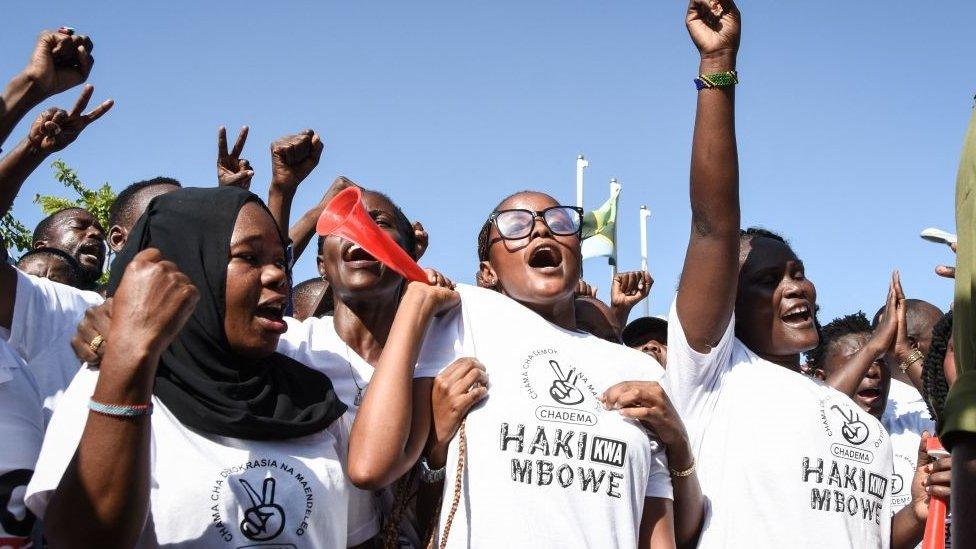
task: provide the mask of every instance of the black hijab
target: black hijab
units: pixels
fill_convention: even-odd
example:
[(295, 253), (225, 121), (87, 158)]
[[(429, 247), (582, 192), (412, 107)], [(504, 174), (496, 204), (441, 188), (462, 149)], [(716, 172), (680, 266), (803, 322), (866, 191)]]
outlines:
[(130, 232), (127, 243), (112, 265), (108, 294), (115, 294), (127, 265), (139, 251), (151, 247), (159, 249), (165, 259), (173, 262), (198, 288), (200, 299), (193, 313), (175, 340), (162, 353), (156, 374), (154, 393), (184, 425), (208, 434), (254, 440), (272, 440), (296, 438), (324, 430), (346, 411), (346, 406), (339, 401), (327, 376), (281, 354), (274, 353), (257, 361), (242, 361), (230, 349), (224, 329), (226, 279), (231, 237), (240, 209), (251, 200), (265, 207), (256, 195), (236, 187), (189, 188), (156, 197)]

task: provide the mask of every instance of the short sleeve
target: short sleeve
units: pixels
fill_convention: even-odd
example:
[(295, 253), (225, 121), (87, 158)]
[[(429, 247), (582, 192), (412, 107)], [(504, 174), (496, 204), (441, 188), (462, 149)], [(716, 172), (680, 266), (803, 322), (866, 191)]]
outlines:
[(88, 417), (87, 404), (93, 393), (98, 377), (98, 371), (83, 366), (78, 372), (66, 391), (60, 404), (55, 411), (46, 432), (33, 477), (28, 487), (25, 498), (27, 506), (39, 517), (43, 517), (51, 496), (59, 484), (79, 445)]
[[(25, 368), (0, 363), (0, 368), (6, 368), (11, 378), (0, 384), (0, 469), (0, 501), (6, 502), (0, 514), (0, 540), (28, 540), (35, 521), (34, 516), (26, 510), (24, 499), (24, 491), (31, 479), (44, 436), (42, 404), (38, 389), (29, 371)], [(0, 356), (0, 362), (6, 363), (13, 358), (13, 352), (4, 347), (0, 353), (11, 356)]]
[(722, 376), (732, 367), (732, 353), (734, 342), (734, 315), (729, 323), (718, 344), (707, 353), (701, 353), (692, 348), (686, 338), (685, 331), (679, 319), (675, 300), (672, 304), (668, 320), (668, 356), (666, 372), (663, 379), (666, 390), (682, 417), (702, 409), (705, 402), (712, 402)]
[(657, 448), (651, 453), (651, 457), (645, 491), (645, 497), (669, 499), (673, 500), (673, 489), (668, 461), (662, 444), (657, 444)]
[(103, 298), (96, 293), (79, 290), (72, 287), (23, 273), (15, 269), (17, 276), (16, 293), (12, 321), (8, 341), (13, 349), (30, 364), (36, 356), (49, 349), (53, 345), (69, 345), (69, 341), (86, 310), (103, 302)]
[(463, 323), (462, 304), (441, 317), (434, 319), (428, 329), (423, 343), (414, 374), (414, 378), (429, 377), (435, 377), (445, 368), (463, 355)]

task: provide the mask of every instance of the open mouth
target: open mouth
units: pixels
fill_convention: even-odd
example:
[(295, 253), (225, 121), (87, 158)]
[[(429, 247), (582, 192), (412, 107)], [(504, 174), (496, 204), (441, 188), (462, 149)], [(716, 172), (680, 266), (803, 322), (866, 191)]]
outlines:
[(78, 247), (77, 251), (78, 259), (94, 264), (98, 264), (101, 262), (104, 252), (103, 245), (99, 242), (88, 241)]
[(797, 327), (804, 327), (809, 324), (812, 324), (813, 317), (810, 305), (806, 303), (801, 303), (790, 308), (780, 317), (786, 324)]
[(554, 270), (561, 266), (562, 262), (562, 255), (559, 249), (549, 244), (542, 244), (534, 249), (529, 256), (528, 263), (529, 267), (545, 271), (550, 270)]
[(370, 254), (360, 246), (356, 244), (351, 244), (342, 255), (342, 260), (354, 268), (368, 268), (375, 267), (378, 263), (375, 257)]
[(270, 331), (278, 333), (283, 333), (287, 330), (287, 326), (283, 319), (287, 298), (283, 297), (271, 299), (259, 304), (255, 310), (255, 316), (264, 327)]
[(864, 400), (875, 400), (881, 396), (881, 391), (876, 387), (871, 387), (862, 389), (857, 392), (858, 397)]

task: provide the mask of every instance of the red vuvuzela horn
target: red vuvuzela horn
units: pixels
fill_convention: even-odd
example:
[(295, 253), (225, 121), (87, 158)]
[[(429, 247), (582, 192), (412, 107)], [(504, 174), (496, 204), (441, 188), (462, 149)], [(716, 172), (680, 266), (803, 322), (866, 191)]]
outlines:
[[(945, 534), (947, 510), (946, 500), (934, 496), (929, 499), (928, 516), (925, 527), (923, 541), (921, 547), (925, 549), (945, 549)], [(933, 436), (926, 440), (926, 449), (929, 456), (939, 459), (950, 455), (942, 446), (938, 438)]]
[(354, 242), (379, 261), (402, 275), (408, 280), (429, 283), (427, 275), (419, 266), (400, 246), (375, 223), (361, 202), (361, 190), (356, 187), (349, 187), (338, 193), (326, 206), (320, 215), (316, 225), (316, 230), (319, 235), (335, 235)]

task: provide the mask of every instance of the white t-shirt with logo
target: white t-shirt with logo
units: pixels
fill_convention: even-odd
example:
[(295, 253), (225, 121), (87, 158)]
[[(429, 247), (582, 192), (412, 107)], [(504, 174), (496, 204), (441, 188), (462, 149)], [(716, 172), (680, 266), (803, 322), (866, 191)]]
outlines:
[(104, 300), (98, 293), (81, 290), (45, 279), (26, 274), (14, 269), (17, 275), (16, 292), (12, 322), (7, 341), (10, 345), (27, 363), (35, 379), (41, 395), (45, 414), (45, 422), (49, 420), (61, 395), (71, 382), (81, 365), (71, 347), (70, 343), (85, 312), (90, 307), (100, 305)]
[(889, 547), (892, 461), (891, 440), (879, 422), (841, 393), (814, 379), (760, 358), (734, 337), (734, 319), (730, 323), (719, 344), (706, 354), (696, 352), (688, 343), (673, 304), (669, 315), (667, 389), (688, 430), (698, 465), (698, 475), (708, 506), (699, 547), (881, 548)]
[(892, 481), (892, 513), (896, 513), (911, 502), (911, 483), (915, 473), (919, 445), (922, 432), (927, 431), (934, 436), (936, 432), (934, 423), (922, 396), (914, 387), (892, 378), (887, 403), (881, 421), (890, 435), (894, 454), (894, 471)]
[(4, 342), (0, 341), (0, 548), (18, 549), (29, 546), (33, 526), (35, 522), (34, 515), (27, 510), (24, 501), (24, 496), (40, 451), (45, 429), (40, 395), (36, 382), (23, 360)]
[[(353, 487), (345, 473), (350, 418), (345, 415), (320, 433), (284, 441), (252, 441), (202, 434), (184, 426), (153, 396), (154, 412), (151, 420), (150, 515), (137, 547), (146, 548), (162, 546), (194, 548), (291, 547), (345, 547), (365, 542), (378, 532), (378, 520), (369, 494)], [(84, 367), (69, 387), (50, 424), (26, 498), (28, 507), (41, 518), (79, 443), (88, 417), (87, 406), (97, 380), (98, 372)]]
[[(636, 547), (645, 497), (672, 498), (672, 488), (663, 446), (637, 422), (626, 419), (617, 412), (604, 410), (598, 398), (608, 387), (625, 380), (658, 380), (664, 371), (651, 357), (620, 345), (615, 345), (588, 334), (562, 330), (513, 300), (487, 289), (458, 285), (462, 305), (448, 315), (449, 323), (428, 332), (427, 346), (440, 350), (454, 348), (459, 356), (476, 356), (486, 367), (489, 377), (488, 396), (468, 414), (466, 421), (467, 450), (461, 499), (449, 533), (448, 547), (526, 548), (559, 547)], [(443, 532), (450, 509), (455, 482), (459, 437), (455, 437), (449, 446), (444, 493), (438, 532)], [(434, 377), (443, 366), (441, 357), (428, 363), (422, 355), (416, 375)]]

